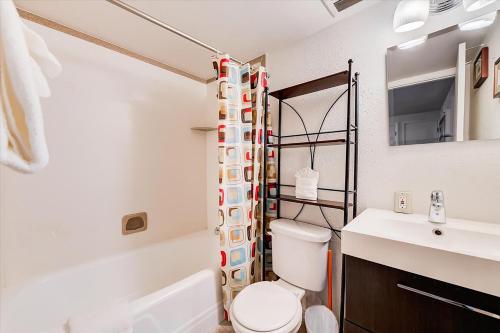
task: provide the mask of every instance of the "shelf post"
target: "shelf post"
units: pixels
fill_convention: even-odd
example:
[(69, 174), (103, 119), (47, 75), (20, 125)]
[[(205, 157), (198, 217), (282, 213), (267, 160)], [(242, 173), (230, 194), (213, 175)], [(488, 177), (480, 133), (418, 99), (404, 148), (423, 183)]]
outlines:
[[(262, 197), (261, 199), (262, 201), (261, 226), (262, 230), (262, 281), (265, 281), (266, 261), (266, 222), (267, 200), (267, 163), (268, 155), (267, 148), (268, 144), (267, 135), (267, 128), (268, 106), (268, 86), (264, 90), (264, 104), (263, 127), (263, 154), (262, 177), (261, 191)], [(258, 133), (256, 133), (256, 140), (258, 140)], [(259, 170), (254, 170), (254, 172), (259, 172)], [(258, 158), (255, 155), (254, 158)]]
[[(347, 107), (346, 134), (345, 178), (344, 195), (344, 219), (343, 223), (344, 227), (348, 222), (349, 218), (349, 189), (350, 183), (349, 179), (350, 175), (350, 160), (351, 116), (351, 108), (352, 66), (353, 61), (349, 58), (348, 65), (348, 78)], [(340, 333), (344, 333), (344, 323), (345, 301), (345, 255), (342, 255), (341, 299), (340, 310), (340, 316), (339, 320), (340, 324)]]
[[(281, 149), (282, 127), (282, 101), (283, 100), (279, 99), (279, 103), (278, 124), (278, 140), (277, 163), (277, 174), (276, 193), (276, 197), (280, 197), (281, 191), (280, 192), (281, 186)], [(276, 205), (277, 203), (277, 218), (281, 218), (281, 205), (280, 200), (277, 200)]]
[(351, 132), (351, 108), (352, 98), (351, 94), (352, 80), (352, 64), (353, 62), (351, 58), (348, 63), (348, 82), (347, 101), (346, 130), (346, 134), (345, 171), (345, 182), (344, 191), (345, 189), (344, 198), (344, 225), (348, 224), (349, 216), (348, 208), (349, 206), (349, 197), (350, 175), (350, 154)]
[(354, 115), (354, 124), (355, 128), (354, 132), (355, 134), (354, 141), (355, 139), (354, 162), (353, 187), (354, 192), (353, 195), (353, 218), (357, 216), (357, 206), (358, 192), (357, 194), (358, 186), (358, 153), (359, 127), (358, 122), (359, 124), (359, 74), (357, 71), (355, 74), (355, 95), (354, 106), (355, 110)]

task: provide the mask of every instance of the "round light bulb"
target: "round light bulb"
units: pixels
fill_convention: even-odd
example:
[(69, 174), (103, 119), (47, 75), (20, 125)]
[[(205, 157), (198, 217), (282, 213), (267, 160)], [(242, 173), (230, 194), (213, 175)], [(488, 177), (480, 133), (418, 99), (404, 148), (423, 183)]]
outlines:
[(429, 1), (415, 0), (402, 0), (398, 5), (396, 9), (394, 14), (393, 27), (396, 32), (405, 32), (409, 31), (414, 30), (423, 26), (428, 18), (429, 12)]
[(493, 24), (496, 18), (497, 14), (496, 10), (495, 12), (490, 13), (473, 19), (459, 24), (459, 29), (463, 31), (468, 31), (480, 29), (484, 28)]
[(478, 10), (496, 1), (497, 0), (463, 0), (463, 3), (465, 10), (469, 12)]

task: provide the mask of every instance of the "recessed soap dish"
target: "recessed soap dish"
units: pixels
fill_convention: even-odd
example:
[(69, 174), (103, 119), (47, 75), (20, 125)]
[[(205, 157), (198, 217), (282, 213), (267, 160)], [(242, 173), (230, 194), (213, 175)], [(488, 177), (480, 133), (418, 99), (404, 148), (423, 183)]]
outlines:
[(147, 212), (141, 212), (139, 213), (131, 214), (123, 216), (122, 221), (122, 234), (127, 235), (139, 232), (145, 231), (147, 228)]

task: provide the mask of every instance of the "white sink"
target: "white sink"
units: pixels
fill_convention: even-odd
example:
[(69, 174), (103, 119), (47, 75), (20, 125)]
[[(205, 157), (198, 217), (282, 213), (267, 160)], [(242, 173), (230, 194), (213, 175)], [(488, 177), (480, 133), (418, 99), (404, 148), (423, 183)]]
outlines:
[(478, 222), (448, 218), (446, 224), (435, 224), (428, 222), (427, 216), (414, 214), (405, 215), (386, 210), (368, 209), (342, 229), (342, 253), (388, 266), (418, 274), (500, 297), (500, 224)]

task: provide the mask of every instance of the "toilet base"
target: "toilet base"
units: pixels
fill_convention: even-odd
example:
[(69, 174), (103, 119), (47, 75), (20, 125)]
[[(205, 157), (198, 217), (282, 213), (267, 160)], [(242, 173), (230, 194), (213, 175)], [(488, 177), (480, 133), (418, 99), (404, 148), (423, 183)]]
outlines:
[[(300, 329), (302, 325), (302, 319), (298, 324), (292, 331), (286, 332), (280, 330), (268, 332), (265, 333), (297, 333)], [(246, 329), (241, 330), (241, 328), (235, 326), (237, 326), (238, 325), (233, 325), (233, 329), (235, 333), (255, 333), (254, 331), (250, 331)]]

